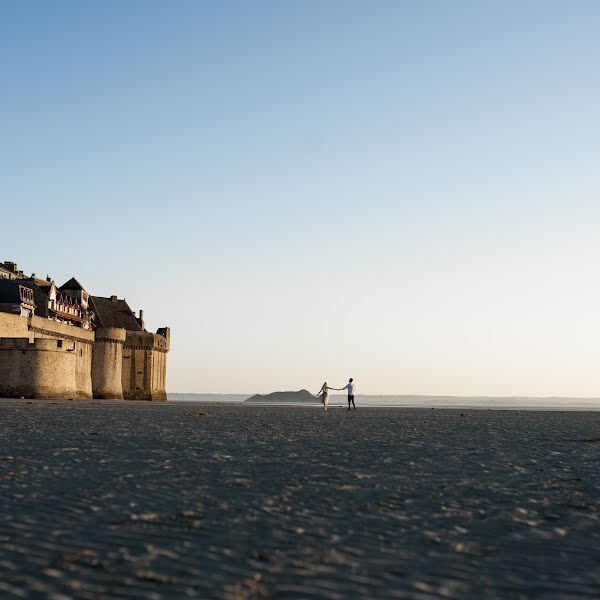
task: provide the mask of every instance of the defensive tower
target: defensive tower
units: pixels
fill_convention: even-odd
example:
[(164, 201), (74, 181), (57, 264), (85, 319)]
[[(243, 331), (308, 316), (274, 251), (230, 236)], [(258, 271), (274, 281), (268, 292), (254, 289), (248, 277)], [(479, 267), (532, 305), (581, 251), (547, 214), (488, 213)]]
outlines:
[(166, 400), (166, 355), (170, 348), (170, 330), (167, 326), (152, 334), (144, 329), (143, 310), (137, 319), (126, 302), (114, 296), (107, 298), (89, 295), (77, 279), (72, 278), (59, 288), (49, 276), (44, 280), (25, 276), (13, 262), (0, 263), (0, 397), (15, 397), (77, 399), (90, 399)]

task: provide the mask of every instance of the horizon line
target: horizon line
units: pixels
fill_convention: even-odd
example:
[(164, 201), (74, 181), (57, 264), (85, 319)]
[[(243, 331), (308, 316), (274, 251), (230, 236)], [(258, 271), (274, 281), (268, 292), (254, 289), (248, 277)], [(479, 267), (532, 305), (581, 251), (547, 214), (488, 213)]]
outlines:
[[(489, 395), (465, 395), (443, 394), (376, 394), (360, 393), (355, 396), (370, 397), (390, 397), (423, 398), (474, 398), (507, 399), (532, 399), (547, 400), (551, 399), (590, 400), (600, 400), (600, 396), (537, 396), (515, 395), (501, 395), (497, 396)], [(247, 393), (205, 392), (167, 392), (167, 395), (192, 395), (231, 396), (245, 396)], [(256, 395), (268, 395), (274, 393), (282, 393), (280, 391), (263, 394), (250, 393), (249, 397)], [(331, 396), (340, 396), (345, 397), (345, 394), (331, 394)]]

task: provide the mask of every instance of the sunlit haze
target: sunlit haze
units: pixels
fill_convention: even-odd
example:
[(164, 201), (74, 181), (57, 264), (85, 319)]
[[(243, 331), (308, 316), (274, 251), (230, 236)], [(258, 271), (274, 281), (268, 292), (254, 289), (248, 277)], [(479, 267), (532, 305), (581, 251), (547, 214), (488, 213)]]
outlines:
[(0, 7), (2, 230), (0, 260), (15, 260), (23, 270), (63, 281), (74, 275), (95, 295), (125, 297), (134, 310), (144, 308), (147, 328), (171, 326), (168, 381), (169, 392), (259, 393), (307, 388), (316, 394), (324, 380), (339, 388), (354, 376), (359, 394), (600, 396), (600, 286), (597, 267), (600, 256), (600, 3), (594, 1), (464, 2), (417, 1), (339, 2), (119, 2), (4, 2)]

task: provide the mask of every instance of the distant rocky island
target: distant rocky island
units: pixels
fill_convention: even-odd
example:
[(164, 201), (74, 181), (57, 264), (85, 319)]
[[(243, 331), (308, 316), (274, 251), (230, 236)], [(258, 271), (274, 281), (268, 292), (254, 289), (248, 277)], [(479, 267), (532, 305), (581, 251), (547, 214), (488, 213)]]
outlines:
[(313, 403), (318, 402), (317, 397), (305, 389), (297, 391), (291, 391), (275, 392), (264, 395), (257, 394), (244, 401), (247, 403)]

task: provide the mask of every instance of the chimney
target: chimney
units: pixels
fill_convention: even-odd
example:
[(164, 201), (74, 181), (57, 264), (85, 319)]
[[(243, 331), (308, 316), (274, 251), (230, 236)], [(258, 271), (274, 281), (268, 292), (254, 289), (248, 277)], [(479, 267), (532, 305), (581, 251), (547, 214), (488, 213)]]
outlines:
[(137, 319), (140, 326), (142, 330), (145, 330), (144, 319), (144, 312), (141, 308), (139, 311), (139, 318)]
[(48, 275), (47, 274), (46, 281), (49, 283), (53, 282), (52, 281), (51, 277)]
[(117, 296), (115, 295), (111, 295), (111, 302), (116, 302), (117, 300)]

